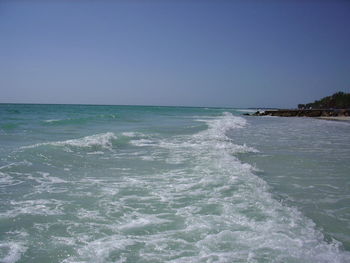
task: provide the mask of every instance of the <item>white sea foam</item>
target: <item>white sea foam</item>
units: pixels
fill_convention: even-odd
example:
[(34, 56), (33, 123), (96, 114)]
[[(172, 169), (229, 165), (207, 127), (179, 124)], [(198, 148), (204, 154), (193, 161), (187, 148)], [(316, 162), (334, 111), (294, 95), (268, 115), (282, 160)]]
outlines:
[(32, 166), (32, 163), (26, 160), (18, 162), (14, 162), (0, 167), (0, 170), (11, 168), (17, 166)]
[(93, 151), (95, 152), (90, 152), (87, 154), (92, 155), (101, 155), (105, 153), (102, 151)]
[[(200, 121), (205, 123), (209, 128), (194, 135), (152, 136), (148, 137), (137, 133), (128, 133), (122, 135), (131, 138), (131, 145), (142, 147), (136, 151), (134, 146), (117, 153), (104, 152), (109, 161), (96, 158), (96, 169), (88, 167), (79, 174), (73, 165), (71, 173), (65, 172), (61, 174), (41, 172), (32, 174), (29, 179), (43, 187), (59, 187), (63, 185), (71, 185), (71, 191), (61, 196), (63, 200), (45, 199), (11, 201), (11, 208), (5, 215), (7, 218), (25, 214), (40, 216), (59, 215), (51, 224), (39, 223), (34, 225), (38, 235), (51, 236), (50, 241), (56, 246), (67, 246), (71, 252), (61, 262), (208, 262), (347, 262), (350, 254), (341, 250), (341, 245), (335, 241), (326, 242), (323, 235), (312, 222), (295, 209), (284, 205), (275, 199), (270, 193), (266, 182), (254, 174), (257, 170), (254, 166), (242, 162), (236, 157), (237, 153), (258, 152), (248, 145), (240, 145), (230, 138), (230, 134), (249, 125), (245, 119), (226, 113), (219, 117), (201, 117)], [(58, 142), (60, 146), (90, 147), (89, 139), (80, 139)], [(42, 198), (46, 193), (35, 193)], [(156, 160), (153, 162), (145, 162), (140, 160)], [(51, 235), (55, 228), (59, 231)]]
[(139, 133), (135, 132), (123, 132), (122, 135), (128, 137), (134, 137), (139, 136)]
[[(297, 260), (301, 262), (345, 262), (349, 254), (340, 252), (339, 244), (335, 242), (328, 244), (323, 240), (323, 236), (315, 227), (314, 223), (292, 208), (284, 207), (269, 194), (267, 184), (252, 173), (257, 169), (248, 164), (244, 164), (230, 154), (248, 151), (258, 152), (253, 148), (243, 145), (236, 145), (226, 136), (228, 131), (245, 127), (246, 121), (242, 118), (226, 114), (222, 117), (214, 120), (205, 120), (210, 128), (189, 138), (179, 137), (172, 141), (161, 141), (160, 146), (171, 150), (172, 159), (179, 157), (181, 161), (195, 158), (195, 165), (193, 174), (186, 174), (186, 177), (174, 177), (174, 173), (163, 178), (176, 178), (173, 184), (167, 183), (168, 187), (154, 189), (163, 201), (174, 203), (177, 208), (177, 215), (185, 219), (186, 229), (181, 231), (183, 236), (202, 233), (202, 237), (195, 243), (195, 247), (198, 252), (197, 256), (179, 257), (185, 250), (178, 251), (178, 258), (174, 260), (164, 257), (162, 261), (175, 262), (200, 262), (205, 261), (230, 262), (234, 259), (238, 261), (258, 262), (267, 250), (266, 260), (281, 262)], [(153, 238), (155, 243), (154, 247), (165, 248), (172, 238), (170, 233), (163, 233), (160, 239)], [(150, 259), (156, 260), (160, 255), (150, 246), (143, 251), (143, 255)], [(184, 196), (192, 200), (189, 205), (184, 205)], [(209, 203), (214, 203), (206, 213), (203, 210)], [(214, 207), (218, 208), (216, 213)]]
[(122, 135), (127, 137), (134, 138), (134, 137), (141, 138), (148, 138), (152, 135), (146, 134), (139, 132), (129, 131), (131, 132), (123, 132)]
[(115, 134), (111, 132), (107, 132), (107, 133), (96, 134), (94, 135), (88, 136), (81, 138), (62, 141), (51, 142), (35, 144), (35, 145), (26, 146), (22, 147), (22, 149), (33, 148), (46, 145), (60, 146), (81, 147), (91, 148), (94, 147), (99, 147), (109, 149), (113, 148), (112, 147), (113, 140), (117, 139), (116, 135)]
[(116, 139), (118, 139), (117, 138), (114, 133), (110, 132), (99, 134), (84, 137), (79, 139), (75, 139), (64, 141), (51, 143), (52, 145), (65, 146), (86, 147), (101, 146), (99, 147), (106, 148), (111, 148), (112, 146), (112, 141)]
[(155, 142), (151, 140), (147, 139), (139, 139), (137, 140), (132, 140), (131, 139), (130, 144), (141, 147), (148, 146), (154, 146), (155, 144)]
[(138, 132), (123, 132), (122, 135), (128, 137), (132, 139), (128, 142), (132, 145), (140, 147), (151, 146), (156, 146), (157, 144), (158, 143), (150, 138), (153, 136)]
[[(247, 124), (247, 120), (241, 117), (234, 116), (230, 113), (229, 112), (225, 112), (222, 117), (215, 119), (209, 120), (205, 120), (209, 127), (210, 128), (203, 133), (208, 133), (216, 138), (222, 137), (226, 137), (226, 132), (233, 129), (241, 128), (245, 127)], [(198, 121), (202, 121), (204, 120), (200, 120)]]
[(60, 119), (47, 119), (49, 120), (44, 120), (44, 122), (49, 123), (58, 122), (62, 120)]
[(151, 156), (142, 156), (140, 157), (142, 160), (149, 161), (154, 161), (154, 158)]
[(125, 171), (129, 171), (132, 169), (130, 168), (125, 168), (115, 167), (111, 167), (108, 169), (113, 170)]
[(170, 222), (169, 220), (157, 218), (156, 216), (148, 215), (142, 215), (142, 216), (135, 219), (128, 219), (128, 222), (120, 226), (119, 225), (119, 229), (124, 230), (140, 228), (142, 228), (146, 226), (155, 225), (157, 225)]
[(10, 175), (0, 172), (0, 187), (6, 187), (6, 186), (14, 184), (15, 181)]
[(101, 220), (105, 219), (100, 215), (99, 211), (95, 211), (87, 210), (82, 208), (80, 209), (79, 209), (77, 213), (77, 217), (81, 219), (92, 219), (92, 218), (96, 220), (96, 219)]
[(66, 187), (65, 186), (68, 182), (68, 181), (58, 177), (50, 175), (50, 173), (38, 171), (37, 174), (28, 174), (26, 178), (27, 180), (31, 180), (35, 182), (37, 184), (33, 186), (34, 190), (30, 192), (27, 196), (30, 196), (34, 194), (47, 192), (50, 193), (61, 193), (66, 191)]
[(15, 201), (11, 201), (10, 203), (12, 207), (12, 209), (5, 212), (1, 212), (0, 214), (0, 218), (11, 218), (15, 217), (19, 215), (27, 214), (32, 215), (56, 215), (61, 214), (63, 213), (61, 208), (63, 204), (63, 201), (55, 200), (34, 199), (36, 200)]
[(225, 112), (223, 116), (219, 118), (213, 119), (197, 119), (197, 121), (204, 122), (210, 127), (208, 129), (198, 133), (189, 138), (179, 137), (172, 141), (166, 140), (161, 140), (158, 146), (175, 150), (178, 149), (180, 150), (179, 154), (186, 154), (192, 147), (195, 152), (200, 151), (205, 151), (209, 153), (213, 150), (221, 150), (230, 152), (231, 154), (253, 152), (259, 152), (258, 150), (252, 147), (245, 145), (240, 145), (236, 144), (227, 136), (227, 132), (234, 129), (243, 128), (248, 123), (245, 119), (240, 117), (234, 116), (231, 113)]
[(124, 250), (126, 247), (134, 245), (136, 242), (124, 236), (118, 235), (112, 235), (112, 236), (101, 238), (88, 243), (87, 245), (83, 247), (78, 249), (77, 252), (79, 256), (74, 256), (66, 259), (62, 261), (63, 263), (82, 262), (87, 262), (102, 263), (107, 261), (106, 259), (109, 257), (111, 252), (120, 250)]
[(50, 177), (50, 173), (46, 172), (42, 172), (38, 171), (37, 173), (42, 176), (42, 178), (34, 177), (36, 181), (41, 183), (43, 182), (47, 182), (52, 184), (59, 183), (67, 183), (67, 181), (63, 179), (57, 177), (51, 176)]
[(5, 252), (4, 256), (1, 259), (0, 257), (0, 262), (3, 263), (14, 263), (21, 259), (21, 255), (28, 249), (20, 242), (16, 242), (10, 241), (6, 242), (6, 241), (0, 243), (0, 250), (4, 250)]

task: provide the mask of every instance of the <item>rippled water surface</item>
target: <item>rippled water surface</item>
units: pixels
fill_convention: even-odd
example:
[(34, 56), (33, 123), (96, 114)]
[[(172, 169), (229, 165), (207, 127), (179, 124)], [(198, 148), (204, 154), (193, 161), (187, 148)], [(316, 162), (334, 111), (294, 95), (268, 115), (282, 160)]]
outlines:
[(310, 119), (240, 117), (242, 111), (229, 109), (164, 107), (56, 105), (1, 105), (0, 112), (0, 262), (350, 262), (350, 194), (349, 187), (350, 125), (345, 122), (333, 122)]

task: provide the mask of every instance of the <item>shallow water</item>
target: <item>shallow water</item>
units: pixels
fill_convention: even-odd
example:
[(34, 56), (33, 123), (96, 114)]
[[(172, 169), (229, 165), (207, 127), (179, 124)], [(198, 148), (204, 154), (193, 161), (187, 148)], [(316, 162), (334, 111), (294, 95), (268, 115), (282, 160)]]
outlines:
[(322, 120), (240, 117), (241, 111), (233, 109), (121, 106), (47, 105), (4, 105), (0, 106), (0, 257), (3, 262), (349, 262), (349, 178), (350, 126), (346, 123), (330, 123)]

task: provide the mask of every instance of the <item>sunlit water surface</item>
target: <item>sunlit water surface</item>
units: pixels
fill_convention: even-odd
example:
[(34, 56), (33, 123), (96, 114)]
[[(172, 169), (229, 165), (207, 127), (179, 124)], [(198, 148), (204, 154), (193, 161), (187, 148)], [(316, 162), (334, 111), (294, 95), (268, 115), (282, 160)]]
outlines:
[(241, 117), (242, 111), (233, 109), (123, 106), (32, 105), (3, 105), (0, 109), (0, 262), (197, 262), (350, 262), (350, 183), (349, 179), (350, 135), (350, 123), (336, 122), (302, 118), (277, 118)]

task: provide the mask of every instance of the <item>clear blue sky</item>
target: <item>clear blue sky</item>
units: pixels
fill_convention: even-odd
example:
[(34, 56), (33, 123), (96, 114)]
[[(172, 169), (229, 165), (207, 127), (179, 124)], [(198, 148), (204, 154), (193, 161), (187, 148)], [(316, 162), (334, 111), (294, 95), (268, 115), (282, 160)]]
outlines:
[(184, 1), (126, 1), (83, 1), (54, 0), (12, 1), (0, 0), (0, 102), (111, 104), (257, 107), (294, 107), (299, 103), (306, 103), (338, 91), (350, 92), (350, 1), (272, 1)]

